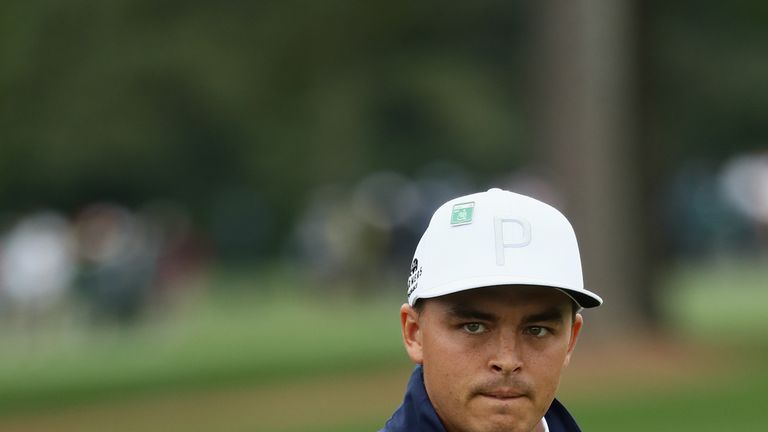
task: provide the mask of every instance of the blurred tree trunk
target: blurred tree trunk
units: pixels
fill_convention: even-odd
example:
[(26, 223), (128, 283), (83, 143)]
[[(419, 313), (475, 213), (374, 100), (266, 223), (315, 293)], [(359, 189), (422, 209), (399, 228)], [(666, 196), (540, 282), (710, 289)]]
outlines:
[(649, 186), (643, 179), (647, 157), (639, 146), (645, 138), (638, 135), (642, 121), (639, 94), (638, 51), (641, 22), (636, 4), (628, 0), (576, 0), (578, 1), (530, 2), (531, 37), (529, 48), (531, 87), (529, 97), (532, 121), (531, 139), (538, 152), (536, 156), (564, 201), (561, 205), (574, 226), (580, 243), (586, 287), (600, 294), (607, 306), (590, 313), (590, 332), (634, 330), (653, 325), (659, 317), (655, 295), (653, 266), (648, 251), (653, 234), (646, 191)]

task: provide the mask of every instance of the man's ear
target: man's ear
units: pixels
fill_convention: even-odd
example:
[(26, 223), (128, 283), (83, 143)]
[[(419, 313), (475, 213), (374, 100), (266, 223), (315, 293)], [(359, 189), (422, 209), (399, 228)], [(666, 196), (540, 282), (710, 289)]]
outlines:
[(570, 359), (575, 347), (581, 330), (583, 326), (583, 318), (581, 314), (577, 313), (573, 321), (571, 332), (570, 339), (565, 359), (564, 366), (568, 366)]
[(401, 306), (400, 312), (402, 336), (405, 347), (408, 354), (412, 361), (417, 364), (422, 364), (423, 359), (422, 334), (419, 320), (421, 315), (411, 306), (407, 302)]

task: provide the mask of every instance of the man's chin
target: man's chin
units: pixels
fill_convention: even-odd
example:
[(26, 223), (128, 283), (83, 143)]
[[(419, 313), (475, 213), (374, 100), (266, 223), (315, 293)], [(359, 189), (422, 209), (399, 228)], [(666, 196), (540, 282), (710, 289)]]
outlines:
[(478, 423), (477, 427), (471, 429), (472, 431), (483, 432), (532, 432), (540, 421), (540, 419), (533, 420), (529, 419), (502, 417), (496, 416), (493, 416), (484, 418)]

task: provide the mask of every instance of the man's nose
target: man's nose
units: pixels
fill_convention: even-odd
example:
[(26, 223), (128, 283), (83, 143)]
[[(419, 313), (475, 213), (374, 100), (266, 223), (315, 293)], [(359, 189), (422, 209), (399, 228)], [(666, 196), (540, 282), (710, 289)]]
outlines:
[(489, 362), (489, 366), (493, 372), (505, 375), (509, 375), (520, 371), (523, 365), (522, 358), (520, 351), (520, 347), (515, 332), (509, 331), (507, 332), (500, 332), (492, 348), (491, 358)]

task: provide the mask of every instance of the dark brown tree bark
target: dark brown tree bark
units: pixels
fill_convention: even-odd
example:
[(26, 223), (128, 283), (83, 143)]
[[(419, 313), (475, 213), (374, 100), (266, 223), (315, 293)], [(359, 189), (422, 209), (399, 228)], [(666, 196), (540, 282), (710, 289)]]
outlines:
[(648, 251), (649, 225), (646, 186), (643, 182), (645, 155), (640, 151), (641, 137), (636, 133), (641, 122), (638, 96), (638, 39), (639, 19), (632, 1), (579, 0), (555, 2), (532, 2), (530, 11), (531, 27), (529, 48), (531, 88), (529, 95), (531, 120), (531, 137), (540, 164), (562, 196), (565, 213), (575, 227), (581, 247), (585, 286), (604, 297), (606, 305), (590, 314), (593, 329), (633, 330), (646, 327), (657, 319), (653, 286), (654, 277)]

